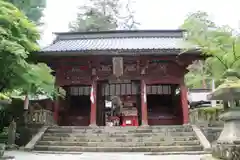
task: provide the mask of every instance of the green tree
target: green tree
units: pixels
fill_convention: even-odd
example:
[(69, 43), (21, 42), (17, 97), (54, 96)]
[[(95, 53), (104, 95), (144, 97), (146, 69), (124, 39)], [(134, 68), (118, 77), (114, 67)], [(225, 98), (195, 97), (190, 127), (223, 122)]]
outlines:
[(208, 73), (207, 74), (208, 68), (207, 62), (206, 64), (205, 61), (199, 60), (196, 61), (194, 61), (193, 64), (188, 67), (189, 72), (185, 76), (186, 83), (188, 87), (193, 88), (208, 88), (209, 86), (209, 77), (210, 77)]
[(43, 24), (41, 23), (41, 19), (43, 16), (43, 11), (46, 7), (46, 0), (4, 0), (13, 4), (25, 14), (30, 20), (34, 22), (38, 25)]
[(71, 22), (69, 25), (70, 30), (73, 31), (98, 31), (115, 30), (118, 28), (130, 29), (134, 29), (137, 28), (138, 23), (134, 20), (134, 12), (130, 9), (131, 1), (129, 0), (128, 2), (125, 6), (127, 15), (121, 15), (120, 13), (120, 9), (121, 11), (123, 6), (120, 2), (120, 0), (90, 0), (90, 4), (84, 6), (79, 8), (79, 12), (75, 21)]
[[(198, 46), (204, 55), (209, 56), (204, 62), (206, 66), (204, 70), (205, 74), (204, 78), (213, 79), (217, 80), (220, 84), (225, 77), (225, 73), (231, 70), (235, 71), (239, 69), (240, 65), (240, 41), (239, 36), (236, 31), (232, 29), (228, 26), (218, 26), (212, 21), (210, 19), (207, 13), (199, 11), (191, 14), (185, 19), (184, 24), (180, 27), (187, 30), (186, 40)], [(201, 76), (196, 76), (196, 78), (203, 77)], [(189, 72), (189, 74), (193, 74), (193, 72)]]
[(9, 91), (16, 89), (25, 92), (39, 93), (43, 93), (47, 94), (52, 97), (57, 93), (54, 86), (55, 80), (54, 76), (51, 75), (52, 70), (44, 64), (35, 64), (30, 58), (31, 53), (39, 49), (37, 41), (40, 37), (35, 25), (29, 21), (27, 17), (19, 10), (15, 6), (10, 3), (0, 0), (0, 76), (0, 92)]

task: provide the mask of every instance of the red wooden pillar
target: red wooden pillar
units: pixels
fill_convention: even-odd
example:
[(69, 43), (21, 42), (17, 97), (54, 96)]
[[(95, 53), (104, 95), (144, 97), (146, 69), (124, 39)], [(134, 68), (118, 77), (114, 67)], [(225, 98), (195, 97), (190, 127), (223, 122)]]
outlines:
[(97, 107), (96, 102), (97, 99), (96, 98), (97, 87), (96, 86), (96, 80), (93, 80), (92, 83), (90, 95), (91, 104), (90, 119), (90, 126), (96, 126), (96, 114), (97, 116), (96, 111)]
[[(58, 124), (59, 116), (59, 105), (60, 105), (59, 101), (59, 97), (57, 96), (56, 96), (54, 101), (53, 104), (53, 117), (55, 121), (56, 124)], [(56, 87), (57, 91), (60, 91), (57, 89), (59, 89), (58, 87), (60, 86), (59, 83), (60, 85), (59, 80), (60, 80), (59, 77), (60, 79), (59, 72), (60, 74), (59, 69), (57, 69), (55, 73), (55, 89)]]
[(189, 111), (188, 107), (187, 92), (187, 88), (184, 83), (181, 83), (180, 86), (181, 102), (183, 117), (183, 124), (188, 124), (189, 122)]
[(144, 80), (141, 80), (141, 105), (142, 121), (142, 125), (144, 126), (148, 125), (148, 121), (147, 110), (147, 96), (146, 89), (146, 85)]
[(57, 124), (58, 124), (59, 114), (59, 97), (56, 97), (54, 103), (54, 109), (53, 107), (54, 113), (53, 112), (54, 115), (54, 119), (56, 123)]

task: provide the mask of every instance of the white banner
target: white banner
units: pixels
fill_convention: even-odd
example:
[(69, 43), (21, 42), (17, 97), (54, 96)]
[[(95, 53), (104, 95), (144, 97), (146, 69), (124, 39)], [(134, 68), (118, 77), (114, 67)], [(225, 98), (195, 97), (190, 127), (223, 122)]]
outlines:
[(93, 105), (95, 100), (94, 95), (94, 89), (92, 84), (91, 88), (90, 99), (92, 103)]
[(144, 103), (148, 102), (147, 101), (147, 97), (146, 88), (146, 84), (144, 82), (144, 88), (143, 92), (144, 96), (143, 94), (144, 98), (143, 96), (144, 99)]
[(24, 105), (24, 110), (28, 110), (29, 104), (29, 99), (28, 95), (25, 96)]

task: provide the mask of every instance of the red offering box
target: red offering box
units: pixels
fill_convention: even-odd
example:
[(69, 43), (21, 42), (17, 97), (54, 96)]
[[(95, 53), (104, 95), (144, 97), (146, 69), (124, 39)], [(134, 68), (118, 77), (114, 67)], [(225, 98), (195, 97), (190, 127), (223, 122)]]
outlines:
[(122, 119), (123, 123), (122, 121), (122, 126), (139, 126), (138, 121), (138, 116), (123, 116)]

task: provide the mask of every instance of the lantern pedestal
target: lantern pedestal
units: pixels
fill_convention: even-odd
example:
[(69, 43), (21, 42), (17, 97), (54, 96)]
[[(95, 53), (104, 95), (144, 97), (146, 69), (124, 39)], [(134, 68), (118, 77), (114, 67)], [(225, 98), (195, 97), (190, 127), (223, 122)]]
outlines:
[(225, 123), (224, 122), (224, 127), (222, 132), (216, 143), (213, 146), (212, 154), (214, 157), (229, 160), (239, 160), (240, 154), (240, 109), (235, 108), (231, 108), (230, 110), (222, 114), (220, 117)]

